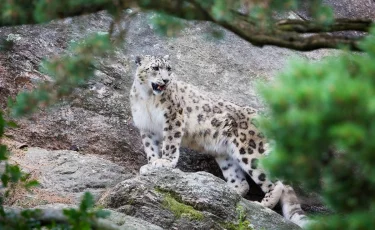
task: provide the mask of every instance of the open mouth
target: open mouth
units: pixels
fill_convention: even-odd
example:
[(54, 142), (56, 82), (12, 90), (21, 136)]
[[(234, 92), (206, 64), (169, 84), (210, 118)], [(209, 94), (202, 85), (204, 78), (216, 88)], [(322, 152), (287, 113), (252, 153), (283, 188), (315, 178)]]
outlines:
[(154, 91), (159, 93), (165, 90), (166, 86), (166, 84), (162, 84), (162, 85), (160, 84), (152, 83), (152, 87)]

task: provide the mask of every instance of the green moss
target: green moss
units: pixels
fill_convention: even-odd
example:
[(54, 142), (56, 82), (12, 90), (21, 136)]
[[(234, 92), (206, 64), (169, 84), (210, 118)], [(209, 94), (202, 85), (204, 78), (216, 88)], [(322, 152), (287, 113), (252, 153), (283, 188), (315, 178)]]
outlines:
[(156, 186), (155, 189), (155, 191), (164, 195), (171, 195), (173, 198), (181, 203), (183, 203), (183, 202), (179, 194), (174, 191), (169, 190), (162, 188), (158, 186)]
[(165, 190), (158, 187), (154, 189), (159, 193), (164, 195), (163, 205), (162, 203), (163, 207), (169, 210), (174, 214), (176, 218), (187, 217), (191, 219), (197, 220), (201, 220), (205, 217), (204, 216), (200, 211), (196, 210), (191, 206), (183, 203), (181, 198), (174, 192)]
[(239, 205), (238, 204), (236, 209), (237, 213), (238, 219), (237, 223), (229, 222), (225, 222), (221, 223), (221, 226), (226, 229), (229, 230), (254, 230), (251, 224), (246, 218), (246, 216), (245, 211), (243, 207)]
[(230, 222), (226, 222), (219, 224), (224, 228), (228, 230), (254, 230), (251, 226), (250, 222), (247, 220), (236, 223)]

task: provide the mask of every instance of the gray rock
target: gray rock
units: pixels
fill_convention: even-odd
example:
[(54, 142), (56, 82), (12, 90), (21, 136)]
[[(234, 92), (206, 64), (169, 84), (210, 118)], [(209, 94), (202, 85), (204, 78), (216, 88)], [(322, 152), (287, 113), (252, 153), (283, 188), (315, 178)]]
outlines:
[(298, 226), (286, 220), (281, 216), (273, 211), (262, 206), (257, 203), (244, 199), (228, 187), (224, 181), (206, 172), (189, 173), (185, 173), (177, 169), (156, 169), (145, 175), (123, 181), (118, 184), (103, 195), (99, 202), (106, 207), (139, 218), (143, 219), (167, 229), (225, 229), (231, 224), (238, 224), (240, 208), (242, 213), (255, 229), (282, 230), (300, 229)]
[[(323, 4), (325, 4), (329, 6), (333, 9), (336, 18), (349, 18), (356, 19), (354, 18), (371, 19), (375, 19), (375, 2), (370, 0), (322, 0)], [(309, 12), (305, 11), (300, 12), (306, 17), (309, 17)]]
[(137, 218), (114, 211), (113, 210), (105, 209), (105, 210), (110, 212), (110, 216), (106, 218), (108, 220), (121, 227), (121, 229), (132, 230), (162, 230), (162, 228), (156, 225), (150, 223), (146, 221), (139, 218)]
[[(156, 225), (150, 223), (141, 219), (130, 216), (108, 209), (103, 209), (111, 214), (104, 219), (99, 220), (107, 225), (115, 226), (119, 230), (162, 230), (162, 228)], [(68, 209), (72, 208), (76, 209), (79, 208), (75, 205), (71, 205), (55, 203), (56, 204), (40, 205), (35, 207), (32, 209), (37, 209), (41, 210), (46, 214), (50, 213), (59, 216), (59, 219), (63, 219), (60, 211), (63, 209)], [(59, 212), (53, 212), (57, 210)], [(52, 216), (54, 215), (49, 215)]]
[(96, 197), (100, 196), (103, 191), (123, 180), (134, 176), (122, 167), (109, 161), (93, 155), (83, 155), (76, 152), (64, 150), (49, 151), (41, 148), (29, 148), (25, 154), (18, 162), (24, 171), (35, 174), (41, 185), (40, 190), (63, 195), (67, 195), (73, 198), (73, 202), (76, 203), (80, 201), (81, 195), (85, 192), (91, 192)]

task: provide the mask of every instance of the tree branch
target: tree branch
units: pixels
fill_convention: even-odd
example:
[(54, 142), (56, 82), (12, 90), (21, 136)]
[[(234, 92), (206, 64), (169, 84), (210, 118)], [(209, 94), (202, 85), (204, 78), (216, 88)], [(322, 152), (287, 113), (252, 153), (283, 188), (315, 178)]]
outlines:
[[(247, 20), (243, 16), (232, 11), (228, 17), (217, 19), (215, 17), (211, 7), (204, 4), (200, 4), (200, 0), (190, 0), (195, 2), (199, 7), (207, 12), (211, 17), (212, 21), (235, 33), (244, 39), (256, 46), (272, 45), (302, 51), (309, 51), (324, 48), (332, 48), (336, 49), (344, 45), (353, 50), (361, 51), (358, 45), (358, 38), (350, 38), (340, 35), (327, 34), (324, 30), (319, 33), (309, 36), (292, 31), (284, 31), (274, 27), (264, 29), (260, 28)], [(348, 22), (352, 21), (349, 19), (344, 19)], [(366, 25), (370, 27), (371, 22)]]
[(331, 25), (326, 26), (322, 26), (317, 24), (312, 21), (296, 20), (295, 19), (281, 20), (275, 23), (275, 28), (284, 31), (292, 31), (300, 33), (315, 33), (326, 32), (349, 31), (357, 31), (368, 32), (372, 22), (371, 20), (361, 19), (352, 19), (340, 18), (335, 20), (335, 22)]
[(323, 48), (337, 49), (341, 46), (347, 46), (350, 50), (360, 51), (360, 48), (358, 46), (358, 38), (347, 38), (343, 36), (332, 35), (324, 34), (319, 34), (308, 36), (302, 36), (297, 34), (280, 32), (281, 31), (275, 31), (272, 33), (256, 33), (252, 34), (249, 29), (248, 31), (239, 29), (235, 26), (231, 25), (224, 25), (224, 27), (234, 32), (242, 38), (248, 41), (256, 46), (262, 47), (265, 45), (272, 45), (300, 51), (310, 51)]
[[(183, 19), (192, 20), (206, 20), (208, 16), (206, 12), (196, 8), (190, 3), (183, 0), (161, 0), (155, 1), (133, 0), (117, 0), (115, 5), (113, 0), (92, 1), (92, 2), (79, 5), (70, 3), (70, 1), (50, 0), (44, 2), (46, 3), (37, 6), (37, 2), (43, 2), (43, 0), (31, 0), (24, 3), (17, 3), (19, 8), (28, 9), (21, 12), (24, 14), (18, 13), (11, 14), (11, 16), (0, 21), (0, 26), (11, 26), (29, 24), (36, 24), (48, 22), (52, 20), (59, 19), (93, 13), (105, 10), (109, 10), (110, 12), (114, 12), (114, 10), (122, 10), (130, 8), (136, 8), (138, 7), (144, 10), (151, 10), (162, 11)], [(0, 4), (0, 16), (4, 14), (1, 3)], [(33, 15), (38, 15), (43, 13), (43, 17), (36, 17)]]
[[(338, 48), (343, 45), (347, 46), (352, 50), (361, 50), (358, 46), (358, 38), (350, 37), (334, 34), (327, 34), (327, 32), (344, 31), (352, 30), (356, 31), (367, 32), (373, 21), (358, 19), (337, 19), (332, 25), (324, 27), (318, 25), (312, 21), (294, 20), (280, 20), (268, 29), (262, 28), (247, 17), (235, 11), (229, 9), (225, 12), (225, 16), (221, 18), (217, 18), (212, 4), (198, 0), (161, 0), (155, 1), (133, 0), (117, 0), (115, 6), (113, 0), (92, 1), (94, 2), (78, 5), (70, 5), (69, 1), (64, 1), (65, 7), (56, 7), (56, 5), (63, 4), (58, 0), (47, 0), (44, 5), (39, 6), (38, 10), (46, 13), (45, 17), (36, 19), (33, 15), (36, 15), (37, 10), (34, 4), (43, 0), (35, 0), (29, 3), (29, 9), (27, 17), (22, 17), (16, 14), (11, 20), (6, 20), (0, 21), (0, 26), (23, 24), (27, 23), (30, 24), (46, 22), (56, 19), (97, 12), (102, 10), (117, 11), (124, 9), (138, 7), (144, 10), (153, 10), (167, 13), (176, 17), (189, 20), (195, 20), (212, 21), (235, 33), (247, 41), (257, 46), (272, 45), (302, 51), (309, 51), (322, 48)], [(315, 33), (312, 35), (306, 35), (303, 33)]]

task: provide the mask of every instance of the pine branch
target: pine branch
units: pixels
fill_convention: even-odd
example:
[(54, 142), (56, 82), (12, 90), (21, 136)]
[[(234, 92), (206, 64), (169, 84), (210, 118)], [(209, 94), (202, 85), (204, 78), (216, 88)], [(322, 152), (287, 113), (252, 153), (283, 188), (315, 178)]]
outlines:
[[(63, 210), (46, 208), (47, 209), (35, 209), (39, 211), (37, 215), (33, 215), (33, 219), (36, 221), (40, 222), (41, 226), (48, 226), (52, 224), (59, 224), (68, 225), (69, 223), (68, 218), (63, 214)], [(105, 219), (104, 219), (98, 218), (100, 219), (92, 220), (91, 224), (93, 229), (102, 230), (122, 230), (122, 228)], [(6, 212), (11, 215), (12, 219), (16, 219), (20, 220), (24, 219), (24, 216), (22, 216), (21, 211), (23, 210), (17, 209), (8, 208)], [(0, 222), (8, 223), (6, 221), (8, 220), (1, 216), (0, 217)]]

